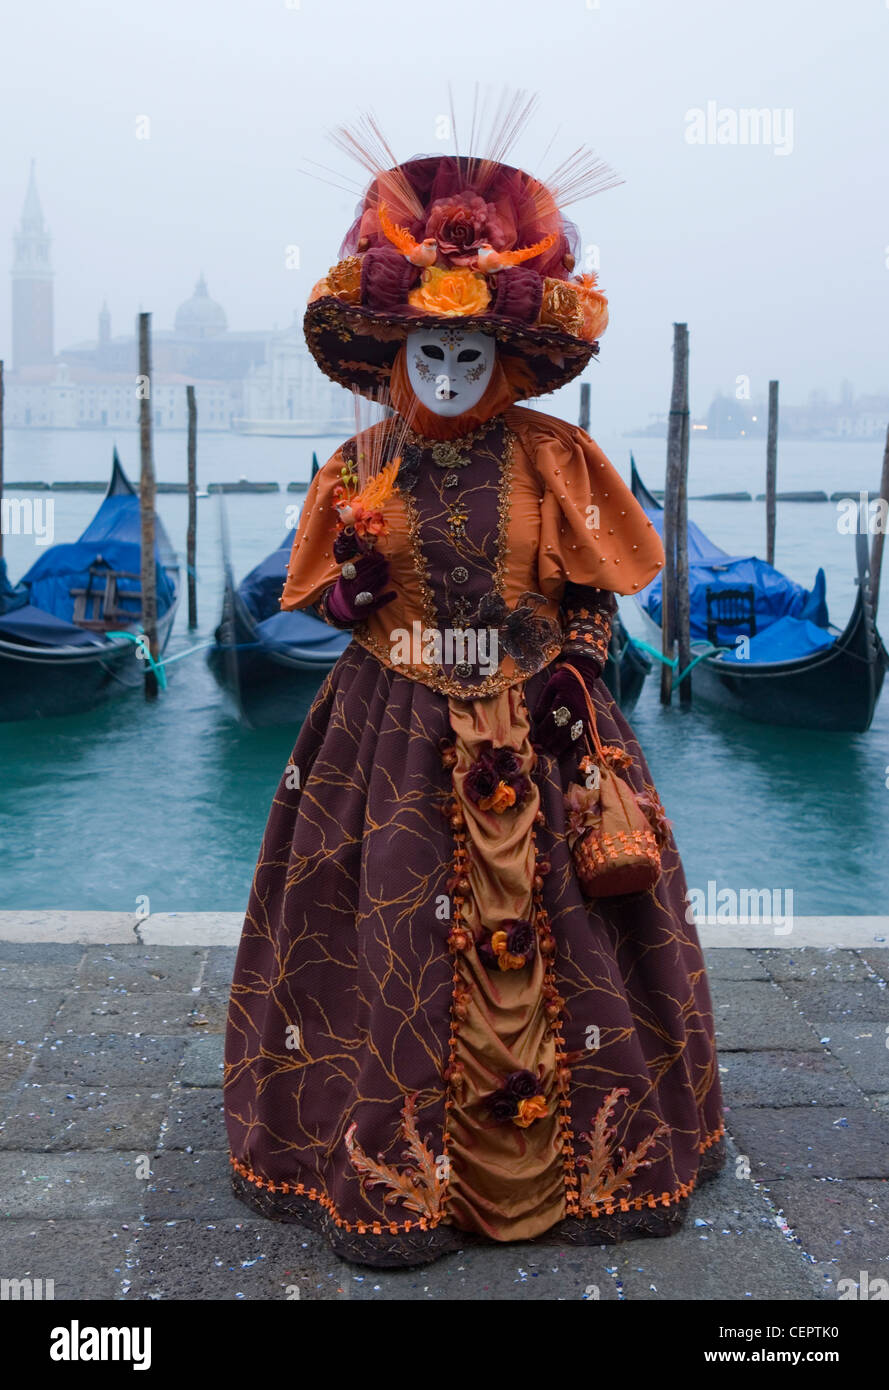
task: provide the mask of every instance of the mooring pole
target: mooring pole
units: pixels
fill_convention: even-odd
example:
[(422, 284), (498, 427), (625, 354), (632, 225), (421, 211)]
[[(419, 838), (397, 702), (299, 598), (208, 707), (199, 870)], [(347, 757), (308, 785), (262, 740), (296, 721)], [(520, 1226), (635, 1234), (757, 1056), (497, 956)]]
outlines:
[(881, 571), (885, 537), (883, 529), (883, 518), (889, 511), (889, 426), (887, 432), (883, 458), (881, 480), (879, 493), (884, 505), (879, 507), (879, 513), (872, 543), (870, 568), (871, 574), (871, 591), (872, 611), (875, 619), (878, 606)]
[[(4, 461), (3, 452), (4, 430), (4, 364), (0, 359), (0, 515), (2, 511), (3, 487), (4, 482), (3, 465)], [(2, 524), (0, 524), (0, 560), (3, 556), (3, 533)]]
[(769, 381), (767, 453), (766, 488), (766, 560), (771, 565), (775, 564), (776, 511), (777, 442), (778, 426), (778, 380)]
[(589, 382), (582, 382), (580, 388), (580, 402), (579, 425), (585, 432), (589, 432), (591, 410), (590, 408), (591, 390)]
[[(676, 601), (677, 623), (677, 655), (679, 672), (687, 671), (691, 660), (688, 540), (688, 494), (687, 489), (689, 457), (690, 420), (689, 411), (689, 380), (688, 363), (689, 353), (688, 334), (686, 329), (684, 353), (683, 410), (681, 417), (680, 452), (676, 507)], [(679, 690), (680, 705), (690, 705), (692, 698), (692, 682), (690, 672), (680, 681)]]
[(188, 628), (193, 631), (197, 626), (196, 569), (197, 482), (196, 473), (197, 414), (194, 385), (186, 386), (188, 418), (187, 468), (188, 492), (187, 551), (186, 561), (188, 585)]
[(682, 419), (687, 407), (688, 333), (687, 324), (675, 323), (674, 328), (673, 353), (673, 377), (668, 432), (667, 459), (664, 498), (663, 538), (665, 562), (662, 578), (662, 652), (666, 659), (661, 668), (661, 703), (670, 704), (672, 695), (673, 673), (672, 663), (674, 656), (675, 631), (677, 538), (677, 507), (682, 450)]
[[(139, 377), (140, 399), (139, 423), (140, 435), (140, 491), (142, 621), (143, 633), (150, 653), (155, 662), (160, 658), (157, 630), (157, 612), (155, 522), (156, 487), (152, 449), (150, 319), (150, 313), (139, 312)], [(150, 662), (145, 663), (145, 693), (147, 699), (156, 698), (158, 691), (158, 683), (155, 671)]]

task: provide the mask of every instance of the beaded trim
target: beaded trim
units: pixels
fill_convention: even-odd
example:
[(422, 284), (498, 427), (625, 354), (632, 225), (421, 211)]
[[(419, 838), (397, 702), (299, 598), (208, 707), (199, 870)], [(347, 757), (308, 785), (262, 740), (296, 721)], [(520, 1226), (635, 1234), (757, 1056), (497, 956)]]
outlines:
[[(259, 1176), (248, 1166), (230, 1155), (229, 1161), (235, 1173), (258, 1189), (273, 1195), (303, 1196), (317, 1203), (327, 1211), (330, 1219), (338, 1227), (348, 1232), (378, 1235), (389, 1233), (395, 1235), (413, 1230), (428, 1231), (441, 1224), (452, 1225), (444, 1214), (430, 1218), (420, 1217), (401, 1222), (373, 1220), (349, 1222), (340, 1216), (332, 1200), (324, 1193), (313, 1187), (307, 1189), (303, 1183), (277, 1183)], [(583, 1224), (617, 1212), (641, 1211), (646, 1208), (668, 1207), (688, 1198), (695, 1189), (698, 1179), (696, 1174), (690, 1183), (679, 1185), (672, 1193), (650, 1194), (630, 1199), (624, 1198), (601, 1205), (601, 1209), (594, 1212), (578, 1209), (569, 1213), (576, 1216)], [(725, 1135), (725, 1127), (723, 1123), (700, 1143), (699, 1151), (702, 1155)]]
[(334, 1224), (349, 1232), (356, 1231), (361, 1234), (369, 1233), (379, 1235), (385, 1232), (396, 1234), (414, 1229), (429, 1230), (441, 1223), (443, 1216), (419, 1217), (413, 1220), (409, 1219), (402, 1222), (373, 1220), (350, 1222), (340, 1216), (331, 1198), (314, 1187), (308, 1188), (302, 1183), (277, 1183), (259, 1176), (247, 1165), (240, 1162), (230, 1154), (230, 1162), (236, 1173), (259, 1189), (274, 1194), (304, 1196), (325, 1208)]

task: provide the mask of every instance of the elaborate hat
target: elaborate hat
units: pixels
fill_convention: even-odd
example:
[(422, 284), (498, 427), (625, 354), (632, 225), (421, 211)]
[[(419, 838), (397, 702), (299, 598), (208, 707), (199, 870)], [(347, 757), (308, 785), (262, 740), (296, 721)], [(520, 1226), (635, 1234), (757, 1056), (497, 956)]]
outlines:
[(419, 157), (384, 169), (378, 151), (391, 152), (372, 123), (378, 150), (372, 153), (351, 132), (343, 131), (339, 142), (375, 172), (340, 251), (340, 259), (312, 289), (304, 322), (306, 340), (315, 359), (328, 378), (373, 397), (387, 384), (397, 352), (409, 331), (422, 326), (483, 331), (496, 337), (504, 352), (521, 358), (526, 368), (522, 399), (555, 390), (579, 374), (598, 350), (598, 339), (608, 323), (607, 300), (597, 286), (595, 274), (574, 274), (579, 240), (576, 229), (561, 213), (565, 203), (620, 181), (590, 150), (577, 151), (546, 183), (497, 159), (449, 155)]

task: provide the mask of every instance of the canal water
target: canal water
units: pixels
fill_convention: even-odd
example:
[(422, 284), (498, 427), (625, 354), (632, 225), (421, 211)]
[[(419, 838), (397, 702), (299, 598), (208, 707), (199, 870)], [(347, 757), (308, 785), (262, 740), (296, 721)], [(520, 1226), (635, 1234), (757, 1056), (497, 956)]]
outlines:
[[(244, 731), (230, 716), (199, 652), (171, 666), (169, 689), (151, 705), (136, 691), (81, 717), (0, 725), (0, 907), (134, 910), (147, 898), (150, 911), (239, 910), (244, 907), (270, 801), (298, 730)], [(677, 835), (690, 887), (742, 890), (791, 892), (794, 915), (886, 913), (889, 907), (889, 695), (885, 695), (867, 735), (837, 735), (749, 724), (699, 704), (689, 712), (659, 706), (656, 679), (650, 676), (632, 720)], [(826, 568), (831, 619), (844, 624), (854, 602), (854, 540), (839, 533), (833, 504), (782, 504), (778, 511), (777, 564), (808, 587), (819, 564)], [(308, 479), (313, 446), (324, 460), (337, 441), (252, 438), (209, 434), (199, 440), (199, 483), (247, 478), (281, 483)], [(98, 479), (108, 476), (113, 441), (109, 432), (7, 431), (7, 479)], [(779, 489), (877, 488), (881, 453), (878, 445), (784, 442), (779, 453)], [(764, 447), (760, 442), (720, 442), (694, 437), (689, 492), (763, 491)], [(239, 577), (282, 540), (295, 496), (282, 493), (227, 498), (234, 563)], [(200, 628), (190, 635), (183, 600), (168, 655), (210, 638), (218, 621), (221, 593), (218, 497), (199, 500), (198, 596)], [(764, 552), (763, 504), (693, 502), (689, 513), (717, 543), (734, 553)], [(602, 437), (598, 441), (626, 478), (631, 447), (650, 487), (663, 486), (664, 441)], [(58, 494), (53, 498), (55, 541), (74, 540), (99, 504), (96, 494)], [(179, 433), (156, 437), (156, 467), (160, 480), (183, 480), (186, 442)], [(186, 498), (164, 494), (158, 507), (176, 548), (185, 553)], [(17, 579), (36, 558), (33, 538), (11, 535), (4, 538), (11, 579)], [(127, 432), (116, 441), (132, 480), (138, 477), (137, 439)], [(884, 630), (889, 630), (889, 568), (886, 563), (881, 604)], [(629, 630), (642, 634), (632, 600), (621, 600)]]

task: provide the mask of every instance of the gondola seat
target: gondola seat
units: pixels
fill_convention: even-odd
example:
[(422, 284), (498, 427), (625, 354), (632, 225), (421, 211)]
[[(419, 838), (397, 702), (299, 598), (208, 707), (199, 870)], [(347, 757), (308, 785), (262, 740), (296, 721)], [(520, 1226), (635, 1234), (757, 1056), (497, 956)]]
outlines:
[(105, 632), (133, 624), (139, 618), (141, 611), (141, 602), (129, 608), (122, 607), (121, 600), (125, 599), (132, 604), (141, 596), (119, 588), (119, 581), (123, 580), (140, 582), (140, 575), (126, 571), (116, 571), (99, 562), (90, 566), (88, 582), (85, 588), (72, 587), (69, 592), (74, 601), (72, 624), (90, 631)]
[(736, 632), (746, 627), (749, 636), (753, 638), (757, 634), (755, 588), (751, 585), (735, 587), (706, 586), (707, 640), (713, 647), (721, 645), (718, 632), (719, 628), (729, 628)]

